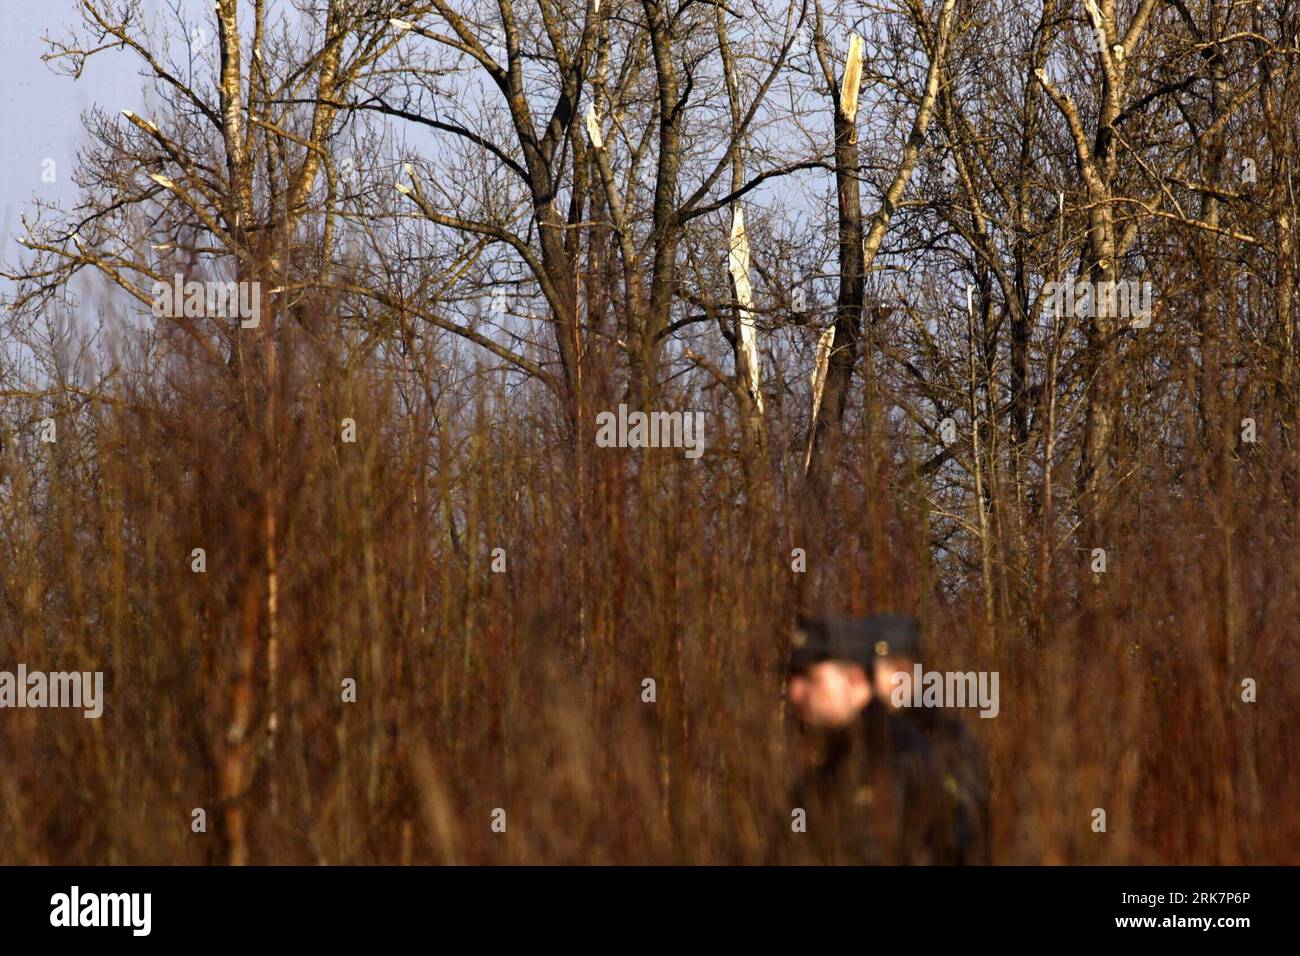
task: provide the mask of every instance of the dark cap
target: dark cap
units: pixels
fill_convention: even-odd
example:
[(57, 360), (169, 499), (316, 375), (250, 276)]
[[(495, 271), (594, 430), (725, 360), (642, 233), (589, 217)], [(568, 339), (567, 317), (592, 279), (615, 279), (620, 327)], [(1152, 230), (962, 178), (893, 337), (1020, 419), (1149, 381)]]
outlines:
[(919, 626), (915, 619), (903, 615), (877, 614), (862, 619), (835, 615), (800, 618), (791, 640), (789, 671), (798, 673), (815, 664), (830, 660), (859, 664), (869, 669), (877, 657), (896, 656), (919, 657)]
[(917, 660), (920, 656), (920, 629), (918, 621), (911, 616), (894, 614), (876, 614), (865, 619), (864, 623), (871, 636), (873, 654), (877, 657), (908, 657)]
[(841, 616), (828, 616), (801, 618), (791, 639), (789, 666), (791, 672), (798, 673), (815, 664), (830, 660), (849, 662), (869, 666), (873, 659), (871, 635), (865, 620)]

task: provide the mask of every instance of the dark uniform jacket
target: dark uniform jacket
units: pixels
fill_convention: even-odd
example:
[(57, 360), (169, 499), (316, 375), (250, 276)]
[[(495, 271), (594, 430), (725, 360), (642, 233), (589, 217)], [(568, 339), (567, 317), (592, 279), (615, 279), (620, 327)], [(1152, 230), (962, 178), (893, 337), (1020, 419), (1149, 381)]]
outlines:
[(932, 749), (918, 727), (875, 699), (850, 728), (829, 735), (820, 762), (798, 780), (793, 795), (794, 806), (806, 812), (806, 833), (787, 832), (781, 841), (789, 851), (783, 859), (791, 863), (864, 864), (918, 864), (954, 862), (955, 828)]
[(898, 710), (922, 733), (930, 747), (945, 791), (951, 802), (949, 810), (953, 829), (952, 862), (959, 864), (988, 864), (990, 851), (989, 816), (990, 785), (987, 764), (983, 749), (960, 717), (938, 708), (907, 708)]

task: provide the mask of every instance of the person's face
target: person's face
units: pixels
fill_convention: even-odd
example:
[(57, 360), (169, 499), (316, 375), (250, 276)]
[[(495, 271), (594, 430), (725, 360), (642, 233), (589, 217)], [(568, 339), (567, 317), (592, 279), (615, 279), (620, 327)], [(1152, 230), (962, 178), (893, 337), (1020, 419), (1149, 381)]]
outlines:
[[(894, 696), (900, 686), (908, 687), (910, 697), (910, 680), (912, 676), (913, 661), (900, 657), (885, 657), (876, 659), (874, 667), (874, 689), (876, 694), (892, 705)], [(893, 677), (897, 672), (902, 672), (908, 675), (908, 681), (901, 684), (893, 682)]]
[(871, 700), (871, 686), (861, 666), (826, 661), (810, 666), (803, 673), (790, 676), (788, 687), (788, 698), (801, 719), (811, 726), (830, 728), (847, 726)]

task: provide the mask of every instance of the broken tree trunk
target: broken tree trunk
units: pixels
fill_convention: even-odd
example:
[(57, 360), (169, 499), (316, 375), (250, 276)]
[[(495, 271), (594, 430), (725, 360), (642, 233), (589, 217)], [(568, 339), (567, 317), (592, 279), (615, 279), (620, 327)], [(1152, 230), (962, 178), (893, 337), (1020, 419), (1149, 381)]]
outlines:
[[(865, 276), (879, 250), (914, 169), (935, 109), (941, 71), (949, 45), (955, 0), (944, 0), (920, 104), (893, 178), (864, 236), (859, 181), (856, 122), (863, 50), (861, 37), (852, 37), (840, 91), (829, 85), (836, 99), (834, 116), (836, 177), (838, 190), (840, 287), (825, 385), (815, 417), (807, 478), (810, 504), (818, 508), (824, 503), (839, 452), (841, 429), (861, 334)], [(819, 52), (828, 81), (832, 75), (824, 55), (824, 35), (818, 35)]]

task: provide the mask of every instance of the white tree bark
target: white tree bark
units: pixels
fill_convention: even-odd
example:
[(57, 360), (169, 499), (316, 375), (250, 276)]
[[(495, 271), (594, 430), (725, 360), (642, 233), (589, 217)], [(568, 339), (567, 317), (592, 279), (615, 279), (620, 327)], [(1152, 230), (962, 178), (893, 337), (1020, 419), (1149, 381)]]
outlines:
[(746, 233), (742, 205), (738, 202), (733, 205), (733, 218), (729, 248), (729, 268), (739, 308), (741, 350), (747, 365), (747, 387), (759, 415), (765, 413), (760, 389), (761, 369), (757, 346), (757, 335), (754, 320), (752, 286), (750, 278), (750, 250)]

